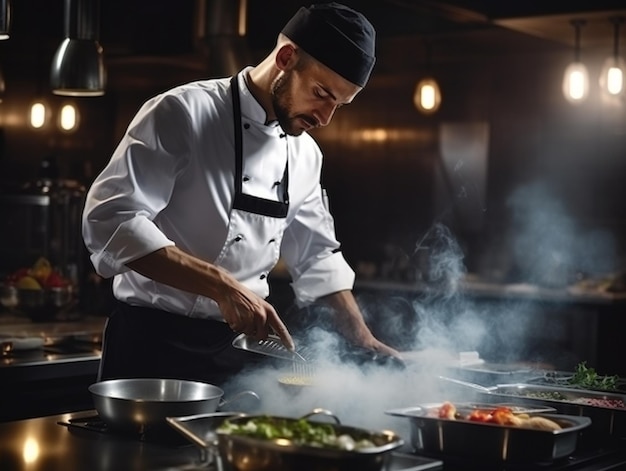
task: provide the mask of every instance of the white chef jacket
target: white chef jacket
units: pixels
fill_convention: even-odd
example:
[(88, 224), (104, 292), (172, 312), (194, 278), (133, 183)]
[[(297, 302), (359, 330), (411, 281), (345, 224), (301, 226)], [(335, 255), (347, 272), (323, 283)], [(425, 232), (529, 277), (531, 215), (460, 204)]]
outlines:
[[(223, 319), (213, 300), (158, 283), (129, 269), (125, 264), (167, 246), (174, 245), (199, 258), (212, 262), (216, 259), (225, 243), (234, 192), (235, 158), (232, 105), (228, 78), (191, 82), (147, 100), (135, 116), (109, 162), (93, 183), (87, 194), (82, 223), (83, 237), (96, 272), (106, 278), (112, 277), (115, 298), (133, 305), (147, 306), (194, 317)], [(355, 276), (339, 250), (332, 217), (324, 205), (320, 184), (322, 153), (312, 137), (305, 133), (298, 137), (286, 136), (276, 122), (266, 124), (266, 113), (247, 88), (245, 80), (246, 68), (238, 77), (243, 127), (243, 192), (254, 196), (279, 201), (282, 195), (281, 181), (287, 160), (289, 171), (289, 208), (285, 222), (287, 226), (279, 251), (291, 276), (296, 300), (302, 305), (339, 290), (352, 289)], [(267, 298), (269, 291), (266, 274), (260, 272), (257, 281), (245, 284), (260, 296)]]

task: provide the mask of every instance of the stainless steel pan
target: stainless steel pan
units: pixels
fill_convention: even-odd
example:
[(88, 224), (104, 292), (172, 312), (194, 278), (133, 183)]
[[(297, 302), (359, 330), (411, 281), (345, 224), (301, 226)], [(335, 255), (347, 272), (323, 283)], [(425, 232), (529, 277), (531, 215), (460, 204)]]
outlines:
[(518, 404), (553, 407), (557, 412), (569, 415), (590, 417), (592, 421), (591, 427), (584, 433), (584, 439), (592, 441), (617, 438), (622, 439), (626, 437), (626, 395), (622, 394), (557, 386), (538, 385), (521, 383), (503, 384), (487, 387), (451, 378), (439, 377), (447, 383), (459, 385), (465, 388), (467, 392), (472, 391), (477, 401), (494, 403), (505, 401)]
[(229, 401), (223, 400), (224, 390), (214, 385), (202, 382), (173, 379), (138, 378), (107, 380), (92, 384), (89, 388), (96, 410), (103, 421), (112, 427), (142, 431), (151, 427), (167, 425), (166, 418), (211, 413), (231, 402), (243, 395), (250, 395), (259, 400), (258, 395), (252, 391), (244, 391), (234, 396)]
[(528, 414), (545, 418), (557, 423), (561, 426), (561, 430), (543, 430), (456, 419), (439, 418), (434, 412), (444, 403), (429, 403), (408, 408), (385, 411), (390, 415), (409, 418), (411, 433), (411, 444), (418, 453), (438, 457), (463, 458), (476, 458), (484, 462), (525, 464), (549, 463), (557, 459), (568, 456), (574, 452), (577, 446), (580, 431), (592, 424), (590, 418), (555, 414)]
[(269, 416), (248, 416), (229, 419), (231, 423), (241, 425), (259, 418), (274, 422), (279, 426), (289, 427), (313, 415), (320, 414), (329, 416), (335, 420), (336, 424), (326, 423), (337, 436), (348, 435), (355, 439), (366, 439), (372, 442), (373, 446), (367, 448), (350, 450), (303, 444), (297, 444), (295, 440), (285, 438), (267, 439), (228, 433), (217, 429), (219, 457), (225, 471), (286, 471), (301, 470), (320, 471), (324, 470), (345, 471), (382, 471), (390, 461), (392, 451), (402, 446), (404, 442), (400, 436), (389, 430), (374, 431), (342, 425), (337, 417), (330, 412), (322, 409), (316, 409), (310, 413), (300, 418)]

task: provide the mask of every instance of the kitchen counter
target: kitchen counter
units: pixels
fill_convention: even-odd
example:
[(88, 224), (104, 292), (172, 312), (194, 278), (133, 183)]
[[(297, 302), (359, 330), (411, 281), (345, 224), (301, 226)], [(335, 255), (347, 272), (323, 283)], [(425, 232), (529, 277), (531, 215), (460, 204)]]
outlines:
[[(602, 305), (608, 306), (626, 304), (626, 291), (612, 292), (582, 284), (563, 287), (548, 287), (527, 283), (512, 283), (496, 282), (482, 279), (474, 275), (470, 274), (460, 280), (455, 293), (448, 293), (442, 292), (442, 294), (459, 294), (475, 298), (487, 298), (505, 300), (525, 300), (542, 302)], [(411, 293), (417, 294), (429, 292), (436, 294), (437, 290), (422, 282), (404, 282), (381, 280), (356, 280), (355, 289), (362, 289)]]
[[(77, 412), (9, 422), (0, 424), (0, 468), (4, 471), (76, 471), (91, 470), (95, 471), (158, 470), (166, 471), (215, 470), (214, 466), (208, 462), (205, 453), (172, 430), (171, 434), (163, 434), (161, 439), (146, 440), (135, 436), (125, 436), (60, 424), (92, 418), (95, 413), (92, 409)], [(415, 462), (407, 468), (407, 449), (400, 454), (404, 459), (395, 459), (384, 471), (411, 471), (431, 469), (458, 470), (474, 469), (503, 471), (508, 467), (492, 468), (482, 465), (478, 468), (457, 463), (449, 463), (413, 455)], [(595, 471), (615, 469), (623, 469), (626, 464), (626, 450), (614, 450), (601, 456), (586, 459), (583, 455), (571, 458), (576, 464), (575, 469), (581, 471)], [(538, 469), (544, 470), (565, 468), (541, 465)], [(518, 469), (528, 470), (536, 468), (526, 466)]]
[(96, 380), (101, 355), (100, 344), (105, 318), (96, 317), (63, 322), (38, 323), (28, 321), (22, 318), (14, 319), (4, 316), (0, 321), (0, 343), (2, 347), (0, 358), (0, 383), (11, 387), (0, 389), (0, 422), (51, 414), (92, 407), (87, 387)]
[[(141, 471), (160, 470), (164, 471), (191, 470), (217, 471), (216, 467), (206, 451), (197, 447), (173, 429), (166, 429), (156, 437), (149, 439), (131, 435), (123, 435), (85, 429), (81, 426), (81, 419), (86, 418), (87, 422), (92, 421), (96, 411), (91, 410), (11, 422), (0, 424), (0, 468), (4, 471), (81, 471), (85, 470), (102, 471), (119, 471), (134, 470)], [(389, 463), (383, 471), (414, 471), (443, 469), (441, 460), (394, 452)], [(66, 426), (72, 421), (79, 426)]]
[(3, 346), (0, 361), (0, 379), (10, 381), (44, 379), (68, 375), (72, 376), (96, 371), (100, 356), (100, 344), (105, 318), (89, 318), (82, 321), (40, 323), (32, 322), (0, 322), (0, 342)]
[(159, 445), (133, 438), (115, 437), (95, 431), (69, 428), (57, 422), (67, 422), (73, 418), (94, 416), (93, 410), (74, 413), (28, 419), (0, 424), (0, 469), (7, 471), (29, 470), (66, 471), (101, 470), (113, 471), (136, 470), (188, 470), (200, 467), (202, 463), (200, 450), (192, 445), (181, 441), (175, 441), (170, 445)]

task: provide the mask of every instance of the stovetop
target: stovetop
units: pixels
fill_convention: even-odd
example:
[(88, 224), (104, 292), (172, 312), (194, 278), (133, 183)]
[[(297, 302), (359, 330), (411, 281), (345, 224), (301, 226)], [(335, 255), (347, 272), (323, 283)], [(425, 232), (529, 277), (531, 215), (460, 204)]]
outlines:
[[(197, 447), (170, 426), (152, 428), (145, 430), (113, 429), (102, 420), (96, 413), (95, 415), (73, 418), (56, 422), (60, 425), (64, 426), (74, 433), (87, 437), (103, 437), (113, 439), (148, 443), (168, 448)], [(442, 461), (434, 458), (426, 457), (404, 452), (392, 452), (389, 461), (382, 471), (416, 471), (441, 470), (443, 465)], [(201, 459), (199, 464), (195, 464), (193, 468), (185, 467), (185, 471), (194, 470), (215, 471), (219, 469), (214, 458), (208, 450), (200, 450)]]
[(166, 424), (162, 426), (154, 427), (146, 429), (117, 429), (113, 428), (106, 423), (97, 414), (85, 417), (71, 418), (66, 421), (59, 421), (58, 424), (68, 427), (71, 431), (80, 433), (91, 434), (100, 434), (118, 439), (147, 442), (163, 446), (174, 447), (189, 446), (193, 445), (186, 438)]
[[(433, 470), (456, 471), (476, 470), (487, 471), (562, 471), (566, 470), (593, 471), (616, 469), (626, 469), (626, 440), (615, 441), (596, 445), (589, 444), (581, 446), (571, 456), (547, 463), (491, 463), (446, 456), (431, 456), (414, 454), (408, 449), (402, 449), (393, 453), (390, 461), (383, 471), (412, 471)], [(90, 436), (98, 435), (118, 440), (126, 440), (149, 443), (170, 449), (196, 446), (178, 432), (167, 425), (141, 431), (112, 429), (95, 414), (56, 422), (75, 433)], [(208, 453), (203, 463), (198, 469), (211, 470), (215, 469), (213, 461)]]

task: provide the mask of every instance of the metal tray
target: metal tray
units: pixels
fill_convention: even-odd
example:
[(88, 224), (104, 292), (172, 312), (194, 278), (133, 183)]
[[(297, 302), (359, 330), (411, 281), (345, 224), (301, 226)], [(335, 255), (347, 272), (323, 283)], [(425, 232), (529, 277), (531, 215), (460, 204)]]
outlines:
[[(229, 412), (217, 412), (209, 414), (200, 414), (182, 417), (170, 417), (166, 419), (169, 424), (191, 442), (197, 446), (205, 453), (203, 459), (209, 464), (217, 462), (217, 436), (216, 431), (225, 419), (235, 417), (242, 417), (246, 414)], [(421, 471), (442, 469), (444, 463), (440, 460), (400, 452), (392, 451), (383, 471)]]
[(429, 403), (408, 408), (385, 411), (390, 415), (408, 418), (410, 422), (411, 443), (417, 453), (444, 458), (477, 458), (485, 462), (530, 463), (550, 463), (557, 459), (571, 455), (576, 449), (580, 432), (591, 425), (591, 419), (587, 417), (573, 416), (557, 414), (529, 414), (550, 419), (561, 425), (562, 429), (553, 431), (541, 430), (463, 420), (447, 419), (429, 416), (433, 410), (439, 408), (444, 403)]
[(474, 382), (483, 385), (490, 385), (506, 383), (525, 382), (544, 376), (544, 372), (538, 369), (523, 365), (509, 364), (502, 364), (485, 362), (485, 363), (473, 365), (451, 366), (447, 368), (447, 374), (458, 379)]
[[(593, 438), (603, 438), (607, 437), (626, 438), (626, 408), (616, 408), (606, 407), (599, 404), (594, 404), (579, 403), (583, 400), (597, 400), (604, 401), (609, 400), (620, 401), (626, 405), (626, 395), (621, 394), (554, 386), (546, 386), (521, 383), (503, 384), (487, 388), (488, 392), (478, 394), (484, 398), (486, 402), (490, 402), (506, 400), (513, 403), (542, 405), (555, 408), (558, 412), (564, 414), (589, 417), (592, 421), (591, 428), (584, 433)], [(553, 399), (537, 396), (556, 393), (562, 395), (563, 399)]]

